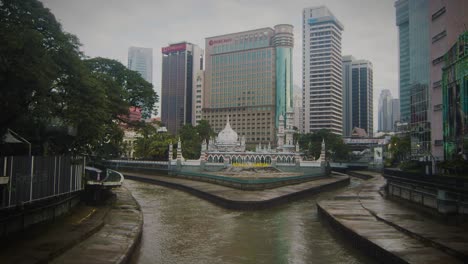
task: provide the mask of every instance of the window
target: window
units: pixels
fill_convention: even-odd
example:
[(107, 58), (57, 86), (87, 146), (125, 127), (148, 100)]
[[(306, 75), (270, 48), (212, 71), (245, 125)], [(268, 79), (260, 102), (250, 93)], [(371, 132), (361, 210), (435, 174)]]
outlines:
[(437, 12), (432, 15), (432, 21), (433, 21), (439, 17), (446, 12), (446, 8), (444, 7), (442, 7), (442, 8), (437, 11)]
[(447, 35), (446, 30), (443, 30), (443, 31), (439, 33), (433, 37), (432, 38), (432, 43), (434, 43), (443, 38)]
[(441, 56), (437, 58), (432, 61), (433, 66), (434, 65), (437, 65), (438, 63), (443, 62), (444, 59), (443, 56)]

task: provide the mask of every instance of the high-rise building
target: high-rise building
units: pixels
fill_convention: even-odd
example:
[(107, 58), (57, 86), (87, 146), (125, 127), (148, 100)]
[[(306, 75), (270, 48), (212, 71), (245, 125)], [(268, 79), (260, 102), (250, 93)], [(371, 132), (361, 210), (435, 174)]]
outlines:
[(294, 121), (293, 126), (295, 126), (299, 132), (303, 132), (303, 128), (302, 126), (303, 122), (302, 117), (303, 117), (302, 98), (302, 92), (300, 87), (296, 85), (294, 85), (294, 95), (293, 99), (294, 115)]
[(442, 78), (442, 69), (446, 66), (443, 57), (455, 43), (460, 35), (465, 31), (468, 24), (468, 16), (465, 14), (468, 9), (468, 2), (463, 0), (439, 1), (429, 0), (429, 16), (430, 40), (430, 87), (429, 91), (431, 95), (431, 148), (432, 154), (435, 158), (440, 160), (444, 158), (444, 152), (443, 143), (444, 139), (443, 130), (443, 113)]
[(396, 131), (396, 122), (400, 122), (400, 100), (399, 98), (396, 98), (392, 99), (392, 131)]
[(280, 24), (273, 28), (263, 28), (242, 32), (206, 38), (206, 63), (203, 99), (203, 118), (207, 120), (215, 131), (219, 131), (224, 127), (228, 115), (233, 129), (237, 131), (240, 136), (244, 136), (248, 144), (254, 144), (264, 142), (276, 142), (275, 138), (279, 117), (290, 118), (286, 113), (293, 113), (292, 64), (293, 29), (291, 25)]
[(367, 134), (372, 137), (373, 133), (373, 67), (371, 62), (366, 60), (357, 60), (352, 62), (352, 118), (353, 116), (352, 122), (353, 128), (358, 127), (366, 130)]
[(193, 125), (197, 125), (202, 118), (203, 98), (203, 93), (204, 75), (204, 71), (202, 70), (197, 70), (195, 76), (195, 88), (192, 103), (192, 115)]
[(351, 136), (353, 128), (358, 127), (364, 129), (368, 135), (373, 135), (373, 70), (372, 63), (366, 60), (357, 60), (352, 56), (343, 56), (342, 61), (343, 62), (342, 73), (343, 78), (342, 97), (343, 127), (343, 136)]
[(400, 97), (401, 121), (405, 122), (409, 122), (411, 141), (411, 153), (413, 157), (427, 155), (430, 151), (431, 141), (429, 115), (428, 109), (429, 105), (429, 60), (430, 56), (428, 38), (429, 40), (428, 5), (428, 1), (424, 0), (399, 0), (395, 3), (396, 11), (396, 23), (399, 28), (400, 82)]
[(355, 59), (353, 56), (349, 55), (347, 56), (343, 56), (342, 59), (343, 66), (342, 67), (342, 83), (343, 87), (342, 92), (342, 102), (343, 124), (343, 136), (351, 136), (353, 128), (352, 123), (352, 63)]
[(168, 132), (176, 135), (184, 124), (194, 124), (193, 115), (193, 97), (195, 92), (195, 100), (197, 97), (197, 76), (200, 76), (199, 72), (203, 69), (203, 50), (196, 45), (186, 42), (172, 44), (162, 48), (162, 74), (161, 97), (162, 106), (161, 109), (161, 118), (162, 122), (167, 128)]
[(342, 68), (341, 45), (341, 33), (344, 27), (333, 14), (325, 6), (317, 7), (303, 9), (303, 30), (302, 34), (303, 38), (303, 84), (304, 131), (307, 133), (323, 129), (327, 129), (336, 134), (343, 134), (342, 123)]
[(128, 51), (128, 65), (127, 65), (130, 70), (137, 71), (147, 82), (152, 83), (152, 73), (153, 69), (152, 52), (152, 48), (130, 47)]
[(457, 158), (461, 158), (466, 162), (468, 155), (468, 80), (468, 31), (464, 31), (448, 51), (444, 57), (444, 63), (442, 79), (443, 107), (443, 124), (444, 146), (444, 159), (449, 160)]
[(378, 113), (378, 131), (381, 132), (388, 132), (393, 131), (393, 99), (390, 90), (386, 89), (385, 89), (383, 90), (382, 90), (379, 98)]

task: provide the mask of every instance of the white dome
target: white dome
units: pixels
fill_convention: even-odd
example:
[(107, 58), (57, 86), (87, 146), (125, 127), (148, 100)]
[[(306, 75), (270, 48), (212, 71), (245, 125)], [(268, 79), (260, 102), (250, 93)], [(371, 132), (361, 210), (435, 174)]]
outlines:
[(229, 121), (229, 116), (228, 116), (226, 125), (224, 129), (220, 132), (219, 133), (217, 139), (217, 143), (222, 144), (236, 144), (238, 140), (238, 136), (236, 132), (231, 128)]

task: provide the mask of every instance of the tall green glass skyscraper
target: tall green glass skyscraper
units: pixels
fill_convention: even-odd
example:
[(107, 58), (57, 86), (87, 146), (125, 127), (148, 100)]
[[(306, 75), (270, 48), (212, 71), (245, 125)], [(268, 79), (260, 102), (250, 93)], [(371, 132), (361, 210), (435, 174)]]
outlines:
[(425, 0), (400, 0), (395, 3), (397, 21), (396, 23), (399, 28), (399, 51), (400, 67), (399, 71), (400, 81), (400, 97), (401, 121), (409, 123), (411, 139), (411, 152), (413, 156), (420, 156), (427, 155), (430, 151), (431, 141), (430, 128), (431, 130), (430, 119), (428, 109), (430, 101), (429, 96), (430, 68), (429, 70), (430, 56), (429, 27), (429, 2)]

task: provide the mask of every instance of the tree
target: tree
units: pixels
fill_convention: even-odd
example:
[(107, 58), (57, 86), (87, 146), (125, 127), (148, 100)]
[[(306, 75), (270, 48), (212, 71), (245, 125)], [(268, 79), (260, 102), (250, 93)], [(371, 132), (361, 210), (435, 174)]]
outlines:
[(182, 149), (184, 158), (191, 159), (197, 159), (200, 157), (201, 145), (201, 139), (197, 131), (197, 129), (190, 124), (185, 124), (180, 131), (179, 135), (181, 140), (182, 145)]
[(391, 155), (390, 163), (392, 164), (407, 160), (411, 153), (411, 143), (410, 136), (406, 135), (402, 137), (398, 136), (393, 136), (391, 137), (389, 145), (388, 150)]
[(142, 159), (161, 160), (168, 160), (168, 148), (170, 144), (176, 145), (176, 141), (175, 137), (168, 133), (157, 133), (157, 130), (152, 125), (146, 124), (138, 130), (138, 131), (141, 136), (135, 142), (135, 157)]
[[(135, 72), (129, 70), (117, 61), (100, 58), (83, 60), (83, 55), (79, 50), (80, 44), (76, 36), (64, 32), (52, 13), (37, 0), (2, 0), (0, 6), (0, 34), (3, 38), (0, 42), (0, 111), (5, 114), (0, 116), (0, 136), (4, 134), (9, 127), (33, 142), (33, 153), (56, 154), (72, 152), (79, 153), (99, 153), (107, 155), (116, 155), (119, 151), (118, 141), (123, 137), (115, 121), (128, 113), (128, 106), (140, 106), (145, 116), (150, 114), (158, 98), (151, 85)], [(99, 150), (104, 147), (108, 150)]]
[(332, 160), (347, 160), (349, 153), (349, 147), (345, 144), (340, 136), (330, 132), (329, 130), (323, 129), (313, 133), (303, 134), (295, 134), (294, 137), (299, 143), (300, 148), (303, 150), (306, 156), (312, 159), (316, 159), (319, 158), (321, 151), (321, 146), (322, 140), (325, 140), (326, 148), (326, 157)]
[(66, 82), (80, 74), (80, 67), (75, 64), (80, 61), (82, 55), (79, 51), (79, 43), (76, 37), (62, 31), (61, 26), (50, 11), (43, 7), (42, 3), (35, 0), (16, 1), (12, 0), (3, 0), (0, 6), (0, 34), (3, 38), (0, 42), (0, 110), (3, 114), (0, 118), (0, 135), (3, 135), (7, 128), (12, 127), (17, 123), (29, 118), (31, 124), (50, 119), (57, 110), (56, 94), (61, 92), (55, 88)]
[(154, 92), (152, 84), (143, 79), (140, 74), (129, 69), (119, 62), (111, 59), (101, 58), (96, 58), (85, 60), (85, 64), (92, 73), (94, 77), (103, 81), (107, 84), (112, 84), (108, 87), (115, 89), (114, 94), (121, 97), (119, 99), (124, 101), (127, 105), (139, 107), (142, 109), (142, 114), (144, 118), (150, 117), (155, 105), (159, 100), (158, 95)]
[(201, 140), (201, 142), (209, 141), (211, 137), (216, 135), (214, 131), (207, 120), (200, 120), (198, 124), (195, 128)]

